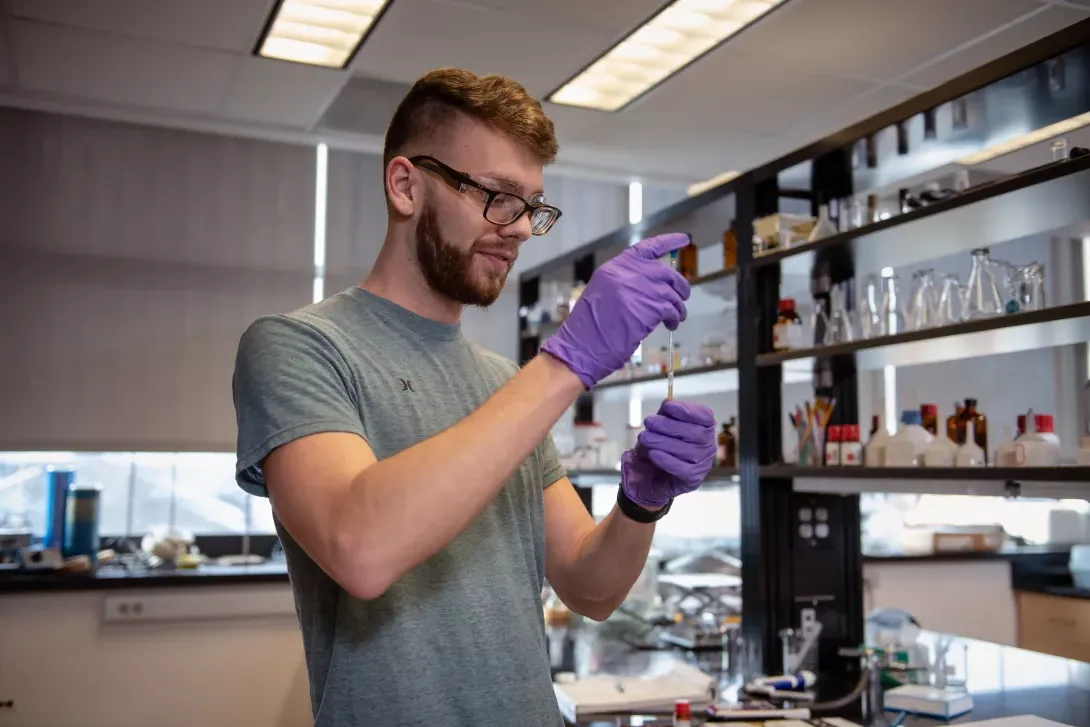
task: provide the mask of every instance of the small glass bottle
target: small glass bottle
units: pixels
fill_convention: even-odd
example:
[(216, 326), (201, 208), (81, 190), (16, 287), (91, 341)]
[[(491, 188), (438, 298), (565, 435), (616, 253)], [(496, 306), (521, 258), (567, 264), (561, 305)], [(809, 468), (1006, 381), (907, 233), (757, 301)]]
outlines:
[(825, 466), (840, 466), (841, 462), (841, 449), (842, 427), (838, 425), (828, 425), (826, 432), (824, 458), (824, 462)]
[(987, 425), (987, 419), (985, 415), (977, 410), (977, 399), (966, 398), (965, 407), (961, 414), (959, 428), (961, 436), (959, 444), (964, 444), (966, 438), (967, 424), (970, 420), (974, 422), (974, 441), (983, 451), (985, 464), (988, 464)]
[(934, 404), (921, 404), (922, 426), (933, 436), (938, 436), (938, 407)]
[(863, 452), (859, 434), (859, 425), (845, 425), (841, 427), (841, 437), (840, 462), (841, 466), (858, 466), (862, 464)]
[(949, 416), (946, 421), (947, 436), (951, 442), (959, 445), (963, 443), (964, 435), (964, 427), (962, 423), (962, 415), (964, 411), (964, 407), (960, 403), (955, 403), (955, 413)]
[(734, 228), (734, 224), (732, 220), (730, 227), (723, 233), (723, 266), (725, 270), (730, 270), (736, 268), (737, 264), (737, 240)]
[(794, 347), (801, 338), (802, 321), (796, 310), (796, 301), (791, 298), (785, 298), (779, 301), (779, 316), (773, 331), (773, 350), (778, 351), (786, 351)]
[(737, 466), (736, 459), (737, 444), (735, 435), (731, 430), (735, 423), (736, 419), (732, 417), (729, 422), (722, 423), (722, 429), (718, 437), (718, 466), (725, 468), (733, 468)]
[[(697, 247), (691, 243), (681, 248), (678, 252), (677, 266), (677, 270), (686, 280), (690, 280), (698, 276), (698, 252)], [(692, 239), (690, 234), (690, 240)]]

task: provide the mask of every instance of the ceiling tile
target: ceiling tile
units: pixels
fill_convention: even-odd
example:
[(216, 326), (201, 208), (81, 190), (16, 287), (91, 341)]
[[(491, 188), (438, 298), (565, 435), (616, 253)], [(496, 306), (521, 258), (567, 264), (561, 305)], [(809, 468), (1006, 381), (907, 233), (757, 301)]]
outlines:
[[(441, 67), (459, 67), (481, 74), (498, 72), (520, 81), (531, 94), (540, 97), (550, 92), (611, 44), (614, 35), (608, 31), (543, 17), (528, 23), (527, 18), (512, 10), (496, 10), (461, 4), (456, 5), (434, 0), (395, 0), (362, 47), (353, 65), (355, 73), (381, 79), (410, 83), (429, 70)], [(421, 29), (428, 26), (441, 28), (443, 32), (427, 33)], [(467, 42), (472, 38), (488, 39), (481, 42)]]
[(1088, 4), (1086, 12), (1059, 6), (1047, 7), (1040, 12), (973, 45), (915, 71), (904, 79), (910, 83), (928, 88), (937, 86), (1075, 23), (1090, 17), (1090, 0), (1085, 0)]
[(791, 0), (765, 19), (739, 35), (731, 44), (762, 57), (779, 58), (812, 71), (886, 80), (893, 80), (933, 58), (1040, 7), (1034, 0), (987, 0), (987, 11), (982, 11), (979, 2), (935, 0)]
[(250, 53), (276, 0), (115, 0), (50, 0), (46, 3), (35, 0), (10, 0), (10, 12), (15, 17), (42, 22), (209, 48)]
[(570, 21), (607, 30), (621, 37), (645, 22), (664, 6), (664, 0), (595, 0), (591, 2), (584, 0), (551, 0), (547, 4), (537, 0), (470, 0), (456, 4), (471, 5), (507, 11), (526, 19), (549, 18), (562, 21)]
[(884, 111), (917, 95), (917, 91), (897, 86), (888, 86), (878, 88), (837, 104), (815, 109), (813, 113), (800, 117), (797, 124), (790, 129), (785, 136), (794, 141), (799, 147), (807, 145), (844, 129)]
[(714, 132), (721, 134), (740, 132), (760, 136), (777, 136), (817, 109), (835, 105), (877, 87), (874, 82), (808, 73), (805, 66), (794, 62), (758, 58), (728, 44), (708, 54), (617, 114), (602, 114), (615, 120), (608, 128), (610, 133), (623, 134), (627, 127), (649, 123), (656, 125), (659, 133), (687, 136), (693, 133)]
[(350, 76), (340, 71), (255, 57), (239, 58), (235, 76), (224, 98), (221, 114), (229, 118), (285, 126), (309, 128), (317, 121)]
[(227, 53), (194, 49), (31, 22), (15, 21), (12, 26), (20, 85), (30, 90), (51, 92), (93, 101), (212, 114), (229, 83), (237, 58)]

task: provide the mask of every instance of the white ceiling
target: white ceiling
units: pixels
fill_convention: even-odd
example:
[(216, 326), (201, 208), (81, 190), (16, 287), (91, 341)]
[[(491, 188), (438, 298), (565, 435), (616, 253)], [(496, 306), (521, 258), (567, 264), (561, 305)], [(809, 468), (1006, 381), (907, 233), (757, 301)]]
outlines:
[[(662, 0), (395, 0), (346, 73), (257, 58), (250, 55), (275, 0), (0, 0), (0, 104), (300, 142), (323, 139), (334, 145), (373, 151), (381, 148), (381, 126), (404, 87), (429, 68), (446, 65), (511, 75), (541, 98), (654, 12)], [(547, 105), (561, 138), (560, 171), (610, 178), (641, 178), (689, 184), (728, 169), (748, 169), (864, 118), (1026, 44), (1090, 16), (1090, 0), (789, 0), (784, 6), (624, 110), (611, 114)]]

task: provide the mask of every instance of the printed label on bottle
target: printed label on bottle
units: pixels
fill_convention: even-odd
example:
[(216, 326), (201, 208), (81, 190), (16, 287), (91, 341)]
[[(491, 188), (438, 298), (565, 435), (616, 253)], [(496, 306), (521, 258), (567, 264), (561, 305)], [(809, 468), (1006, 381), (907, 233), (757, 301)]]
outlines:
[(841, 463), (841, 447), (840, 443), (826, 443), (825, 452), (825, 466), (839, 466)]
[(774, 350), (786, 350), (790, 348), (790, 342), (789, 325), (786, 323), (776, 323), (773, 329), (773, 346)]
[(856, 442), (841, 443), (840, 463), (843, 465), (859, 465), (860, 463), (862, 449), (860, 444)]

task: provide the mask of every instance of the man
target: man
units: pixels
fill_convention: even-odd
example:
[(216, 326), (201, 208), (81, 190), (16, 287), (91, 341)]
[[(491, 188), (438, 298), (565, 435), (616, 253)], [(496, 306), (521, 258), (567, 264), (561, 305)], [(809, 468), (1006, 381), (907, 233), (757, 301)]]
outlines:
[(540, 596), (544, 576), (572, 611), (603, 620), (622, 602), (646, 560), (654, 525), (676, 495), (696, 489), (710, 467), (716, 448), (713, 416), (705, 407), (670, 401), (648, 420), (636, 450), (625, 453), (618, 506), (597, 528), (566, 477), (547, 433), (580, 394), (627, 361), (644, 337), (662, 322), (674, 329), (684, 318), (689, 284), (659, 258), (688, 242), (681, 234), (641, 242), (600, 267), (557, 335), (523, 369), (466, 341), (457, 326), (463, 305), (487, 306), (498, 297), (523, 241), (549, 230), (561, 213), (544, 202), (542, 169), (558, 152), (552, 123), (519, 84), (504, 78), (444, 68), (421, 77), (402, 101), (389, 126), (384, 157), (388, 226), (382, 251), (362, 284), (292, 314), (260, 318), (241, 338), (233, 383), (239, 431), (237, 477), (245, 491), (270, 497), (287, 558), (303, 635), (316, 727), (388, 725), (560, 725), (550, 677)]

